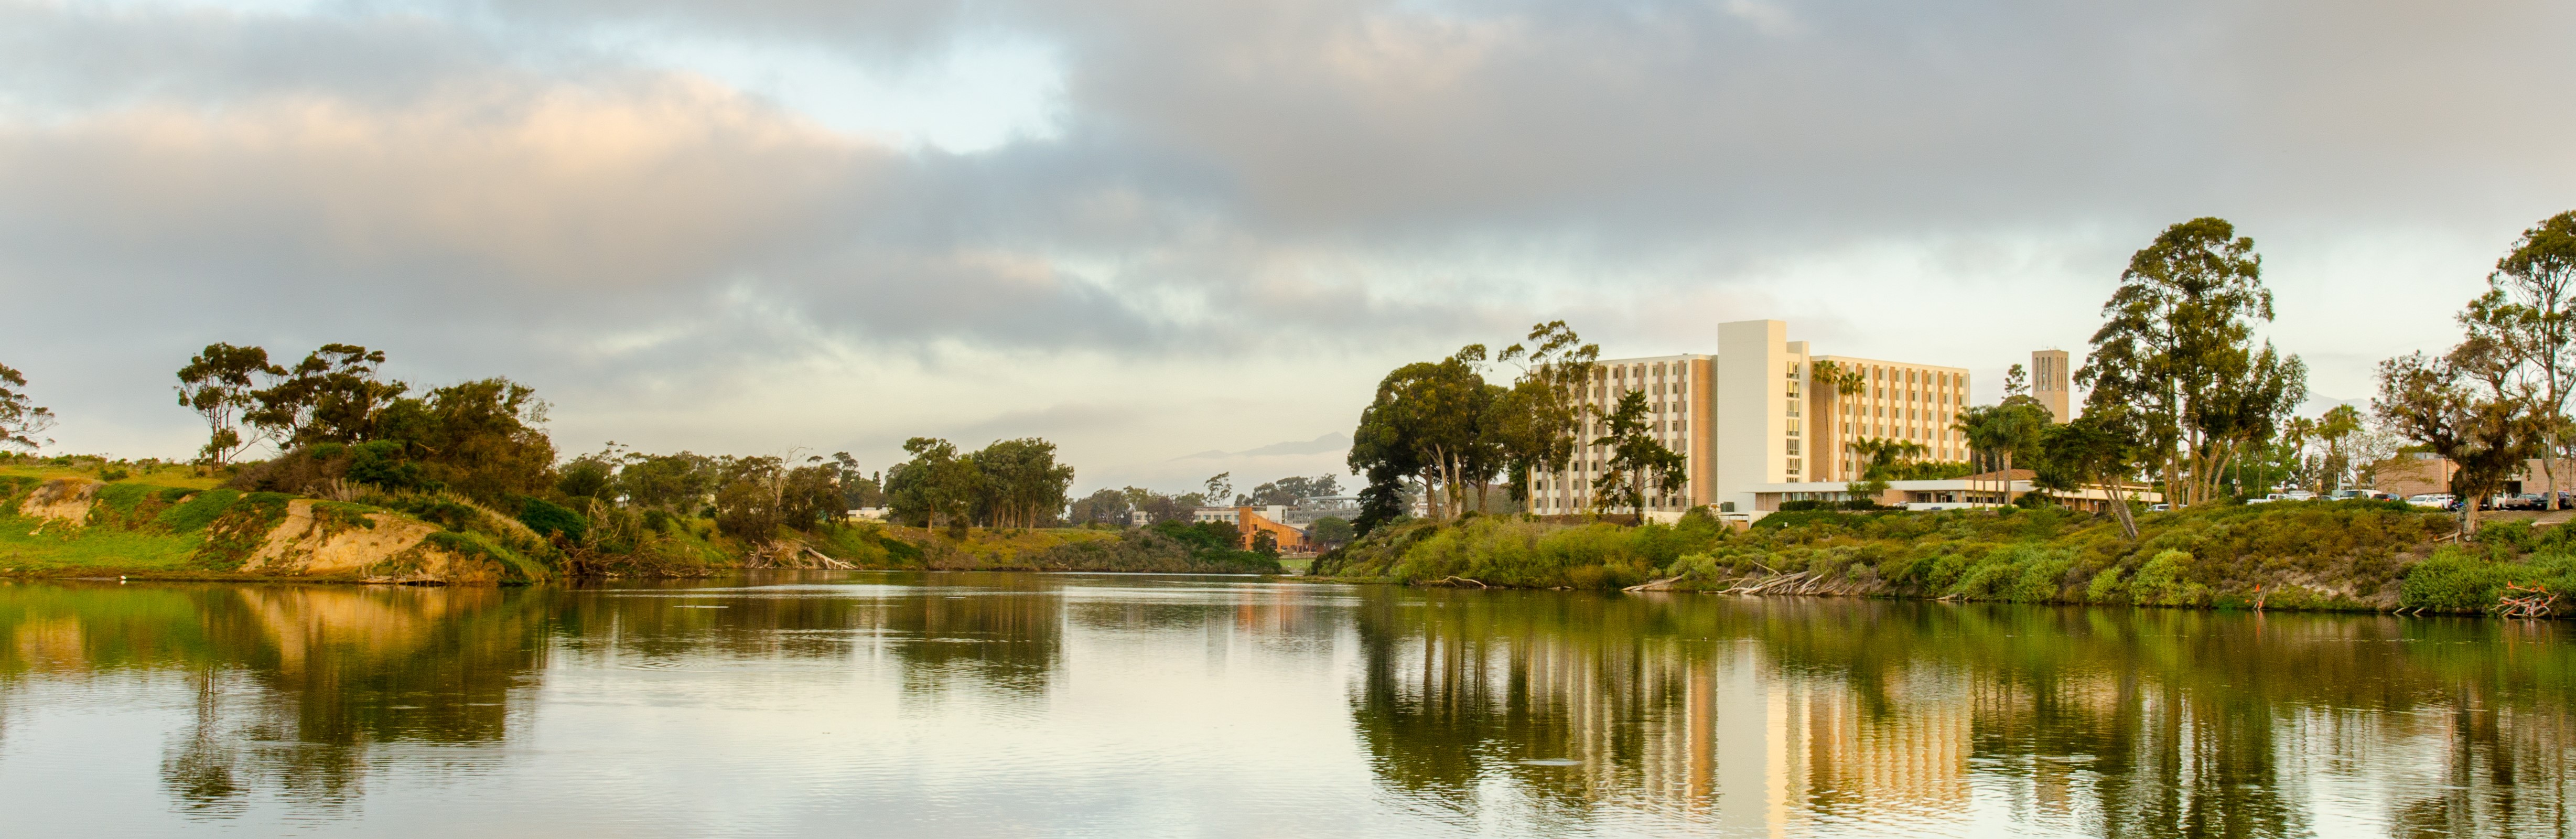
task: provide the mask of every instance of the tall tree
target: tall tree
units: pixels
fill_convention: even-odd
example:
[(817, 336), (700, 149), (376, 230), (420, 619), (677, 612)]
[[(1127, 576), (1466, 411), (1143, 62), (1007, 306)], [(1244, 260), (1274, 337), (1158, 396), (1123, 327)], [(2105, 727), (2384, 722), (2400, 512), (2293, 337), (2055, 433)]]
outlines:
[(1076, 524), (1089, 524), (1096, 523), (1124, 525), (1128, 523), (1131, 506), (1125, 493), (1115, 489), (1104, 488), (1071, 503), (1068, 520)]
[(630, 504), (644, 508), (686, 514), (693, 513), (709, 501), (719, 476), (715, 459), (685, 451), (669, 455), (630, 454), (625, 457), (617, 479), (618, 489)]
[(936, 529), (944, 525), (954, 534), (962, 535), (971, 520), (984, 476), (969, 457), (961, 456), (954, 445), (942, 439), (917, 437), (907, 440), (903, 449), (914, 457), (895, 469), (888, 479), (891, 511), (899, 518), (922, 522), (924, 527)]
[(1960, 414), (1954, 427), (1961, 432), (1982, 470), (2000, 473), (2001, 494), (2005, 503), (2012, 502), (2012, 472), (2019, 457), (2036, 452), (2054, 416), (2048, 410), (2026, 394), (2012, 393), (2003, 404), (1972, 407)]
[(2558, 507), (2559, 467), (2568, 450), (2569, 400), (2576, 397), (2576, 210), (2552, 216), (2526, 231), (2488, 277), (2489, 291), (2472, 302), (2459, 318), (2464, 328), (2505, 352), (2534, 384), (2532, 400), (2545, 425), (2541, 463), (2550, 508)]
[(49, 439), (41, 439), (35, 436), (52, 427), (56, 418), (48, 408), (34, 405), (28, 394), (21, 389), (28, 386), (28, 381), (20, 371), (0, 364), (0, 449), (19, 449), (31, 453), (53, 442)]
[(765, 544), (776, 538), (778, 529), (786, 522), (781, 503), (787, 470), (781, 458), (772, 456), (723, 457), (718, 464), (718, 487), (715, 496), (716, 525), (721, 533), (756, 544)]
[(1399, 484), (1407, 477), (1419, 477), (1432, 494), (1425, 500), (1435, 518), (1451, 517), (1463, 511), (1468, 484), (1488, 480), (1498, 468), (1499, 447), (1482, 436), (1483, 416), (1497, 389), (1485, 383), (1475, 367), (1485, 358), (1485, 348), (1476, 344), (1441, 362), (1420, 362), (1399, 367), (1382, 380), (1372, 404), (1364, 409), (1347, 462), (1355, 472), (1369, 476), (1370, 488), (1363, 491), (1362, 530), (1369, 528), (1402, 511)]
[(1678, 492), (1687, 484), (1687, 459), (1666, 447), (1655, 437), (1646, 394), (1640, 390), (1628, 390), (1605, 418), (1607, 434), (1591, 442), (1613, 453), (1602, 475), (1594, 480), (1594, 498), (1623, 500), (1642, 524), (1650, 498)]
[(220, 468), (251, 447), (268, 440), (269, 434), (254, 427), (254, 433), (245, 439), (239, 421), (243, 413), (257, 409), (256, 394), (262, 379), (286, 375), (286, 369), (271, 363), (263, 347), (238, 347), (221, 342), (208, 345), (176, 373), (180, 383), (176, 387), (179, 404), (197, 412), (209, 425), (209, 440), (199, 453), (208, 465)]
[(1570, 463), (1592, 418), (1591, 402), (1584, 397), (1598, 366), (1599, 346), (1585, 343), (1562, 319), (1534, 325), (1523, 343), (1512, 344), (1496, 356), (1496, 362), (1518, 364), (1522, 371), (1509, 388), (1496, 395), (1483, 428), (1499, 452), (1510, 480), (1510, 497), (1525, 504), (1530, 496), (1530, 477), (1537, 472), (1562, 472)]
[(2137, 409), (2169, 498), (2178, 505), (2198, 504), (2216, 497), (2219, 477), (2246, 448), (2264, 442), (2305, 393), (2305, 365), (2294, 356), (2280, 356), (2266, 343), (2256, 348), (2253, 325), (2273, 318), (2273, 298), (2260, 280), (2260, 259), (2250, 238), (2236, 236), (2233, 225), (2219, 218), (2201, 218), (2174, 224), (2132, 257), (2118, 288), (2104, 307), (2105, 322), (2091, 339), (2092, 352), (2076, 380)]
[(2431, 358), (2420, 352), (2384, 361), (2379, 366), (2379, 393), (2373, 401), (2374, 412), (2394, 431), (2457, 465), (2449, 489), (2461, 502), (2460, 531), (2473, 534), (2479, 505), (2543, 440), (2546, 422), (2530, 406), (2534, 389), (2513, 379), (2497, 349), (2480, 336), (2473, 335), (2446, 355)]
[(2314, 432), (2316, 439), (2325, 446), (2320, 470), (2321, 476), (2320, 493), (2329, 493), (2343, 488), (2344, 478), (2353, 468), (2349, 441), (2366, 430), (2360, 410), (2350, 405), (2338, 405), (2323, 413), (2315, 423)]
[(2034, 485), (2051, 490), (2078, 491), (2090, 485), (2104, 491), (2106, 504), (2130, 541), (2138, 540), (2139, 533), (2130, 504), (2129, 479), (2135, 472), (2139, 448), (2121, 405), (2096, 405), (2069, 423), (2049, 425), (2042, 434), (2034, 471)]
[(430, 478), (478, 500), (494, 503), (538, 492), (554, 484), (555, 448), (542, 427), (549, 407), (530, 387), (502, 378), (491, 378), (434, 389), (426, 398), (396, 398), (364, 419), (365, 438), (401, 442), (406, 457), (422, 463)]
[(1056, 519), (1063, 510), (1074, 474), (1073, 467), (1055, 462), (1055, 444), (1039, 438), (996, 441), (972, 457), (981, 476), (981, 497), (989, 525), (997, 527), (1026, 528), (1042, 526)]
[(410, 389), (404, 382), (382, 379), (378, 368), (386, 361), (385, 353), (356, 345), (326, 344), (287, 371), (286, 377), (255, 395), (260, 407), (245, 414), (243, 419), (281, 441), (282, 447), (291, 448), (325, 442), (350, 443), (376, 439), (374, 426), (380, 412)]
[(1847, 430), (1849, 423), (1842, 417), (1843, 399), (1867, 392), (1867, 378), (1861, 370), (1844, 367), (1832, 360), (1819, 360), (1809, 364), (1809, 374), (1812, 386), (1828, 397), (1828, 409), (1823, 413), (1828, 423), (1829, 450), (1835, 459), (1834, 472), (1827, 475), (1828, 479), (1838, 474), (1850, 480), (1859, 477), (1850, 462), (1854, 455)]
[(1336, 495), (1339, 491), (1338, 479), (1330, 474), (1312, 477), (1294, 476), (1260, 484), (1243, 497), (1246, 502), (1253, 505), (1294, 505), (1306, 499)]

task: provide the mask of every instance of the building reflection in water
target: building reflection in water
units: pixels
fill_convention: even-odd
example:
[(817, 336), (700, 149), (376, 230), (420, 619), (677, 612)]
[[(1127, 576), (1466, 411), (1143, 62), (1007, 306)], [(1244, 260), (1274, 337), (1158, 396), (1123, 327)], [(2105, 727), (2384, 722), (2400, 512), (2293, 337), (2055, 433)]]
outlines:
[(1839, 829), (1928, 830), (2004, 821), (2073, 834), (2117, 836), (2271, 836), (2354, 830), (2416, 834), (2560, 833), (2567, 824), (2570, 681), (2576, 666), (2556, 627), (2367, 617), (1978, 607), (1918, 603), (1383, 590), (1368, 593), (1356, 619), (1365, 671), (1351, 697), (1353, 717), (1383, 785), (1405, 799), (1481, 823), (1679, 820), (1738, 834), (1787, 835)]
[[(270, 796), (300, 816), (346, 811), (386, 767), (500, 775), (527, 770), (502, 743), (529, 733), (541, 688), (560, 701), (732, 706), (749, 690), (781, 702), (873, 695), (892, 713), (975, 729), (1002, 715), (1033, 722), (1068, 702), (1075, 648), (1096, 674), (1143, 673), (1210, 703), (1246, 700), (1212, 691), (1231, 667), (1281, 686), (1349, 683), (1321, 718), (1347, 721), (1387, 810), (1512, 833), (1697, 830), (1734, 834), (1971, 832), (2004, 824), (2032, 834), (2162, 837), (2327, 834), (2560, 835), (2566, 826), (2576, 655), (2559, 623), (1971, 606), (1867, 601), (1449, 591), (1019, 574), (780, 575), (757, 587), (684, 583), (529, 589), (0, 583), (0, 739), (27, 703), (115, 697), (177, 720), (161, 740), (158, 784), (184, 814), (222, 818)], [(1244, 703), (1246, 715), (1317, 710), (1292, 695)], [(652, 669), (715, 671), (723, 677), (637, 675)], [(1012, 737), (1066, 736), (1032, 723)], [(1305, 759), (1348, 760), (1322, 747)]]

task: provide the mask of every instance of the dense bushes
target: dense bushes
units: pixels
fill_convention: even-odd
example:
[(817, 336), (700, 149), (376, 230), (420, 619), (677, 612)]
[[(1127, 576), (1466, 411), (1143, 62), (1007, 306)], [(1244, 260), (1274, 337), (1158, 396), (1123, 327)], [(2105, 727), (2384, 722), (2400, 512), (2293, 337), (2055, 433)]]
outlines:
[[(2561, 595), (2558, 613), (2576, 612), (2576, 605), (2563, 600), (2576, 586), (2576, 554), (2550, 543), (2550, 551), (2512, 559), (2505, 551), (2478, 551), (2447, 545), (2409, 570), (2401, 587), (2398, 607), (2450, 613), (2494, 612), (2507, 585), (2542, 586)], [(2544, 531), (2554, 536), (2559, 527)]]
[[(2053, 507), (1929, 512), (1840, 510), (1824, 505), (1768, 515), (1748, 530), (1733, 531), (1699, 515), (1672, 526), (1554, 525), (1513, 519), (1472, 517), (1449, 523), (1415, 522), (1382, 529), (1318, 561), (1317, 573), (1423, 582), (1460, 578), (1500, 586), (1604, 588), (1671, 576), (1673, 589), (1723, 590), (1761, 579), (1803, 574), (1816, 591), (2021, 602), (2106, 603), (2169, 606), (2236, 606), (2261, 601), (2274, 608), (2385, 608), (2397, 605), (2399, 582), (2450, 523), (2444, 514), (2383, 502), (2302, 502), (2141, 515), (2141, 538), (2133, 543), (2110, 519)], [(2562, 531), (2503, 523), (2479, 542), (2488, 562), (2555, 549)], [(2462, 596), (2493, 604), (2491, 591)]]
[(1276, 574), (1282, 571), (1275, 556), (1234, 548), (1233, 527), (1222, 527), (1224, 536), (1218, 539), (1209, 527), (1171, 520), (1149, 527), (1122, 531), (1117, 538), (1068, 542), (1021, 558), (1014, 566), (1035, 570), (1068, 571), (1259, 574)]
[(1679, 526), (1652, 524), (1637, 528), (1609, 524), (1557, 525), (1508, 518), (1475, 516), (1456, 523), (1416, 521), (1384, 527), (1319, 561), (1316, 573), (1422, 582), (1458, 578), (1493, 585), (1544, 588), (1610, 589), (1644, 581), (1688, 552), (1717, 538), (1722, 527), (1704, 516), (1689, 517)]

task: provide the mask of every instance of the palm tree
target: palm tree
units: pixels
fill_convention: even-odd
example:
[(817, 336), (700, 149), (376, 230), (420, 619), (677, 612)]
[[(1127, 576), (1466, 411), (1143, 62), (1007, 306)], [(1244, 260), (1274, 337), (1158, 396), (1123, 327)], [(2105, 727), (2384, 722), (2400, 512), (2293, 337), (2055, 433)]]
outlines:
[(1866, 379), (1860, 371), (1855, 369), (1848, 370), (1830, 360), (1819, 360), (1810, 364), (1810, 377), (1813, 385), (1832, 395), (1825, 415), (1836, 471), (1841, 472), (1846, 480), (1856, 478), (1845, 459), (1851, 453), (1842, 442), (1844, 425), (1839, 416), (1838, 410), (1841, 398), (1862, 394), (1866, 388)]

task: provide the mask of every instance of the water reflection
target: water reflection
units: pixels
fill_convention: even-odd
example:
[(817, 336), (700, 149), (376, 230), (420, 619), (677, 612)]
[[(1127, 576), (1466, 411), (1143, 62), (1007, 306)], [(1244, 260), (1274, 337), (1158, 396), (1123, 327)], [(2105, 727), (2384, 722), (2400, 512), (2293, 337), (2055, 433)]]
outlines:
[(2272, 836), (2346, 832), (2460, 835), (2564, 834), (2572, 654), (2558, 626), (2362, 617), (1973, 607), (1910, 603), (1430, 592), (1371, 596), (1356, 618), (1366, 673), (1350, 704), (1382, 782), (1400, 794), (1472, 814), (1489, 807), (1588, 820), (1616, 812), (1649, 812), (1754, 832), (1958, 831), (1959, 826), (1999, 820), (2074, 834), (2118, 836)]
[(256, 786), (320, 806), (345, 802), (358, 789), (365, 744), (392, 741), (467, 744), (500, 740), (505, 734), (509, 693), (543, 664), (542, 615), (531, 601), (490, 589), (75, 584), (0, 587), (0, 632), (13, 642), (0, 651), (0, 680), (15, 683), (34, 677), (86, 680), (126, 673), (177, 674), (190, 707), (188, 729), (170, 739), (160, 766), (165, 788), (189, 809), (222, 812)]
[[(2562, 625), (2372, 617), (1957, 606), (1945, 604), (1275, 585), (1214, 578), (810, 572), (728, 581), (521, 589), (0, 583), (0, 809), (45, 813), (37, 787), (81, 794), (142, 772), (167, 814), (129, 814), (128, 832), (174, 832), (212, 820), (437, 833), (443, 821), (367, 822), (369, 809), (455, 801), (454, 786), (489, 777), (514, 795), (477, 801), (514, 819), (606, 819), (626, 834), (732, 833), (729, 821), (687, 821), (694, 805), (726, 813), (745, 790), (707, 791), (712, 764), (764, 778), (753, 789), (821, 783), (793, 801), (813, 818), (751, 832), (828, 835), (863, 817), (899, 833), (1141, 830), (1317, 834), (1996, 834), (2139, 836), (2565, 835), (2576, 655)], [(143, 720), (158, 760), (127, 765), (106, 758), (134, 724)]]

